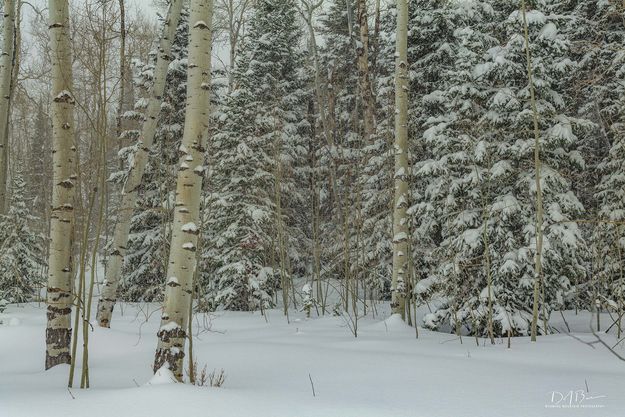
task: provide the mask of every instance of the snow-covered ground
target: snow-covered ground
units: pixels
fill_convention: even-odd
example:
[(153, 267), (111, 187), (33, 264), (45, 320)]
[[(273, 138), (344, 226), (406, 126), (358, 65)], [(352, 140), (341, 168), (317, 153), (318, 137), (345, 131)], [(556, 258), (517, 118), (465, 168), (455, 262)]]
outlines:
[[(358, 338), (353, 337), (344, 319), (337, 317), (306, 318), (292, 313), (290, 325), (278, 310), (268, 312), (268, 322), (259, 314), (229, 312), (197, 316), (194, 348), (200, 366), (225, 370), (227, 380), (222, 388), (195, 387), (183, 384), (156, 384), (151, 371), (159, 316), (157, 305), (125, 306), (123, 317), (118, 307), (112, 329), (95, 328), (90, 339), (91, 390), (66, 389), (68, 366), (43, 372), (45, 310), (43, 305), (31, 304), (24, 306), (12, 306), (2, 315), (0, 329), (0, 417), (152, 417), (199, 416), (222, 417), (442, 417), (625, 416), (625, 365), (599, 344), (587, 345), (564, 333), (540, 338), (534, 345), (526, 338), (514, 338), (510, 350), (505, 340), (498, 340), (495, 345), (464, 336), (462, 343), (452, 335), (421, 330), (417, 340), (414, 330), (393, 317), (386, 320), (368, 318), (360, 321)], [(568, 322), (578, 339), (590, 341), (594, 338), (586, 332), (589, 316), (568, 313)], [(616, 343), (614, 336), (602, 335), (609, 344)], [(619, 347), (617, 351), (625, 355), (625, 348)]]

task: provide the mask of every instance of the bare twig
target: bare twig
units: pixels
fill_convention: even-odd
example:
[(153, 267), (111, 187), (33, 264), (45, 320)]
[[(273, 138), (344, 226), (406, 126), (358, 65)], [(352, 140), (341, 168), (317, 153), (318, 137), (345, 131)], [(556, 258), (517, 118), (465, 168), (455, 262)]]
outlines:
[(316, 394), (314, 385), (310, 372), (309, 374), (309, 378), (311, 385), (313, 397), (316, 397)]

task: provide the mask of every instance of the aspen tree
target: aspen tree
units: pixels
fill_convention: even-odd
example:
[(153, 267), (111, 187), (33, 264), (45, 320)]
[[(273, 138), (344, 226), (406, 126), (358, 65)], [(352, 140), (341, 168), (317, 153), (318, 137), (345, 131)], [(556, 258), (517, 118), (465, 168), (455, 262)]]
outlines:
[(364, 134), (365, 144), (370, 144), (371, 138), (375, 130), (375, 106), (369, 68), (369, 28), (368, 21), (367, 0), (358, 0), (357, 17), (359, 30), (360, 40), (357, 44), (356, 51), (358, 59), (359, 83), (360, 93), (362, 97), (364, 112)]
[[(126, 86), (128, 82), (127, 69), (128, 69), (127, 58), (127, 53), (126, 38), (127, 36), (126, 21), (125, 0), (119, 0), (120, 39), (119, 62), (119, 94), (117, 112), (117, 124), (116, 131), (118, 142), (118, 151), (120, 151), (122, 147), (122, 142), (121, 138), (123, 131), (123, 114), (127, 100), (126, 93)], [(120, 158), (119, 163), (119, 168), (123, 170), (123, 162)]]
[(197, 267), (196, 251), (198, 246), (200, 201), (204, 168), (204, 155), (207, 138), (210, 102), (211, 60), (211, 35), (213, 4), (212, 0), (193, 0), (190, 7), (187, 100), (186, 116), (182, 143), (179, 149), (180, 161), (178, 173), (173, 224), (166, 283), (166, 290), (160, 329), (158, 333), (158, 345), (155, 356), (154, 367), (155, 372), (166, 364), (178, 380), (182, 381), (184, 349), (189, 317), (189, 305), (192, 301), (192, 287), (194, 274)]
[[(361, 243), (362, 223), (363, 182), (361, 167), (366, 165), (367, 156), (364, 147), (372, 144), (376, 129), (375, 100), (374, 102), (369, 63), (370, 42), (369, 37), (368, 8), (367, 0), (357, 0), (357, 20), (359, 32), (359, 39), (356, 43), (356, 51), (358, 67), (359, 91), (363, 109), (363, 141), (361, 145), (361, 161), (356, 167), (355, 178), (355, 194), (356, 202), (354, 223), (356, 237), (355, 242), (357, 253), (365, 253), (359, 247)], [(352, 310), (356, 311), (356, 302), (358, 295), (358, 278), (363, 276), (359, 256), (356, 256), (355, 269), (348, 277), (351, 278)], [(357, 316), (357, 312), (353, 313)]]
[(522, 11), (525, 46), (527, 65), (527, 72), (530, 95), (532, 113), (533, 117), (534, 145), (535, 181), (536, 193), (536, 224), (535, 222), (536, 236), (535, 269), (531, 333), (531, 341), (536, 341), (537, 334), (538, 308), (542, 275), (543, 228), (543, 198), (541, 186), (541, 169), (540, 146), (539, 118), (536, 101), (532, 67), (532, 62), (529, 43), (529, 32), (526, 11), (526, 5), (525, 0), (522, 0)]
[[(338, 190), (337, 180), (337, 163), (331, 152), (335, 149), (334, 136), (334, 124), (332, 118), (328, 113), (330, 110), (328, 89), (327, 82), (322, 76), (319, 53), (315, 29), (313, 24), (315, 11), (322, 8), (324, 4), (324, 0), (300, 0), (301, 5), (298, 9), (307, 26), (309, 34), (309, 41), (311, 57), (314, 65), (314, 82), (317, 105), (317, 109), (329, 152), (330, 161), (329, 174), (329, 183), (332, 195)], [(321, 248), (319, 243), (321, 216), (321, 211), (318, 196), (318, 192), (314, 191), (315, 198), (313, 212), (314, 258), (317, 283), (317, 301), (321, 303), (323, 315), (325, 313), (327, 292), (324, 294), (321, 282)], [(342, 214), (340, 208), (338, 213)]]
[(100, 327), (110, 327), (112, 312), (117, 299), (117, 291), (122, 269), (123, 260), (126, 252), (132, 215), (137, 200), (138, 192), (146, 166), (154, 138), (166, 83), (167, 70), (172, 59), (171, 54), (171, 48), (179, 21), (183, 2), (182, 0), (172, 0), (164, 26), (159, 45), (156, 66), (154, 73), (154, 83), (149, 99), (145, 120), (142, 127), (139, 146), (122, 192), (121, 204), (119, 210), (118, 221), (115, 227), (112, 245), (101, 296), (99, 301), (97, 318)]
[(407, 181), (408, 169), (407, 123), (408, 95), (407, 41), (408, 21), (408, 7), (407, 0), (398, 0), (397, 7), (395, 97), (395, 164), (394, 183), (395, 193), (393, 211), (393, 268), (391, 289), (392, 295), (391, 309), (393, 314), (400, 313), (403, 319), (405, 315), (405, 292), (408, 267), (408, 228), (406, 211), (408, 204), (408, 185)]
[(232, 70), (236, 60), (239, 41), (243, 34), (244, 25), (246, 20), (245, 16), (249, 8), (253, 5), (254, 1), (252, 0), (220, 0), (216, 8), (218, 7), (226, 16), (225, 28), (227, 32), (229, 47), (229, 61), (231, 69), (228, 74), (229, 86), (229, 92), (234, 88), (234, 73)]
[(3, 214), (8, 208), (8, 182), (9, 142), (8, 144), (9, 130), (10, 106), (13, 70), (15, 27), (15, 0), (4, 0), (3, 11), (3, 41), (2, 52), (0, 55), (0, 214)]
[(22, 20), (22, 7), (24, 4), (24, 0), (15, 1), (14, 23), (13, 30), (14, 35), (13, 42), (12, 72), (11, 81), (11, 87), (9, 93), (9, 99), (8, 101), (11, 108), (16, 91), (16, 87), (18, 83), (18, 77), (20, 73), (21, 63), (21, 42), (22, 36), (21, 32)]
[(74, 224), (74, 203), (76, 172), (76, 151), (74, 135), (74, 110), (75, 102), (72, 90), (72, 58), (69, 31), (69, 6), (67, 0), (49, 0), (49, 23), (52, 88), (52, 101), (51, 106), (53, 150), (53, 177), (52, 206), (50, 226), (49, 273), (47, 292), (47, 306), (46, 351), (45, 368), (49, 369), (60, 364), (68, 364), (70, 360), (72, 285), (72, 240)]
[[(95, 241), (92, 248), (91, 257), (89, 286), (85, 281), (85, 290), (83, 311), (84, 315), (82, 332), (83, 338), (81, 388), (90, 388), (89, 367), (89, 324), (91, 320), (91, 314), (99, 245), (101, 239), (104, 222), (106, 195), (106, 177), (107, 134), (108, 128), (107, 111), (108, 107), (107, 98), (108, 84), (106, 76), (106, 52), (107, 46), (106, 39), (109, 38), (107, 31), (107, 17), (112, 14), (110, 9), (104, 3), (100, 10), (100, 16), (101, 24), (95, 33), (99, 32), (100, 36), (95, 36), (98, 55), (98, 69), (95, 74), (98, 88), (96, 99), (98, 104), (95, 125), (98, 142), (99, 163), (97, 165), (97, 179), (99, 183), (97, 189), (101, 190), (95, 234)], [(123, 14), (123, 4), (119, 12)], [(90, 18), (93, 23), (98, 18)], [(125, 65), (122, 59), (120, 66)], [(124, 81), (122, 76), (121, 83)]]

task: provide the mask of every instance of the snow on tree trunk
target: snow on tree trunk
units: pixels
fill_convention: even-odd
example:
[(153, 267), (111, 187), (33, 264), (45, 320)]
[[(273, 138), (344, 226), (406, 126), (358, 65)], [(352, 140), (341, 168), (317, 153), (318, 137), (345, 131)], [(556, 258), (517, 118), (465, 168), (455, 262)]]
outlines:
[(212, 0), (192, 0), (189, 27), (190, 33), (188, 62), (187, 109), (182, 143), (179, 149), (180, 158), (175, 201), (175, 208), (167, 274), (165, 298), (158, 337), (158, 345), (155, 356), (154, 367), (155, 372), (167, 363), (178, 380), (182, 380), (183, 368), (184, 348), (189, 317), (189, 308), (192, 301), (192, 289), (194, 273), (197, 266), (196, 250), (198, 239), (200, 218), (199, 214), (202, 183), (204, 172), (203, 166), (206, 140), (209, 132), (208, 127), (210, 100), (211, 44)]
[(52, 89), (51, 115), (52, 119), (53, 184), (50, 229), (49, 274), (47, 290), (47, 304), (46, 353), (45, 368), (49, 369), (59, 364), (68, 364), (70, 360), (72, 287), (72, 241), (74, 222), (74, 210), (76, 171), (74, 128), (74, 110), (75, 102), (72, 92), (72, 61), (69, 31), (69, 6), (67, 0), (49, 0), (49, 24)]
[(2, 52), (0, 55), (0, 214), (3, 214), (8, 208), (8, 165), (9, 147), (8, 140), (10, 108), (10, 93), (13, 67), (15, 24), (15, 0), (5, 0), (3, 11), (3, 43)]
[(407, 280), (408, 262), (408, 221), (406, 212), (408, 205), (408, 185), (407, 181), (408, 169), (407, 141), (408, 101), (407, 35), (408, 23), (408, 9), (407, 0), (397, 0), (397, 25), (395, 91), (396, 110), (395, 151), (395, 168), (394, 179), (395, 193), (393, 211), (393, 269), (391, 290), (392, 294), (391, 308), (393, 314), (400, 314), (405, 317), (405, 289)]
[(123, 260), (126, 252), (132, 215), (137, 200), (138, 192), (146, 166), (156, 130), (166, 84), (167, 71), (172, 58), (170, 53), (180, 18), (183, 0), (175, 0), (171, 2), (159, 45), (153, 85), (144, 122), (139, 140), (140, 144), (134, 157), (134, 163), (131, 167), (122, 194), (122, 198), (118, 216), (118, 221), (115, 227), (111, 250), (101, 296), (98, 307), (98, 322), (101, 327), (110, 327), (112, 312), (117, 299), (117, 291), (122, 269)]

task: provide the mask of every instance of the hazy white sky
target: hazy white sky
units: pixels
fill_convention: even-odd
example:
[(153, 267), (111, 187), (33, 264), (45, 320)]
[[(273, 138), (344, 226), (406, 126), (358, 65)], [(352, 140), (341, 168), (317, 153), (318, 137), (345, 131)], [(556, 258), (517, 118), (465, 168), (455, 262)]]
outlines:
[(156, 15), (156, 11), (153, 5), (153, 0), (128, 0), (127, 3), (130, 4), (134, 4), (139, 9), (148, 15), (154, 17), (155, 19)]
[[(130, 10), (139, 10), (149, 16), (156, 18), (156, 11), (153, 5), (153, 0), (126, 0), (126, 7)], [(39, 8), (43, 8), (47, 7), (47, 0), (30, 0), (30, 3)], [(29, 7), (25, 6), (24, 8), (26, 13), (30, 13)], [(74, 2), (79, 0), (69, 0)]]

